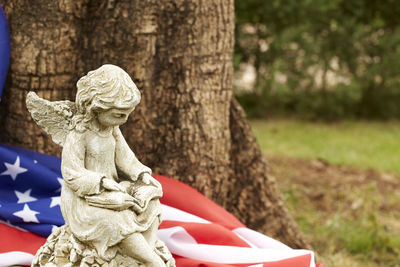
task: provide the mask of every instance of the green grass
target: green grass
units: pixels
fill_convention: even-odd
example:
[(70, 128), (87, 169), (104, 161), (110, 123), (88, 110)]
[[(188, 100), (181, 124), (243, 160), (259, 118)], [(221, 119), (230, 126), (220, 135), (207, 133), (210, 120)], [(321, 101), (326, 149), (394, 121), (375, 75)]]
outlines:
[[(400, 203), (400, 195), (395, 187), (400, 183), (389, 184), (375, 179), (366, 180), (367, 171), (349, 172), (346, 180), (340, 171), (341, 167), (335, 164), (352, 166), (359, 170), (372, 168), (382, 172), (388, 172), (400, 175), (400, 122), (387, 122), (349, 121), (333, 123), (311, 122), (291, 120), (276, 120), (250, 121), (263, 153), (271, 160), (275, 159), (272, 165), (272, 175), (276, 176), (288, 207), (301, 229), (309, 239), (314, 250), (318, 253), (320, 262), (333, 267), (347, 267), (362, 266), (367, 267), (390, 266), (400, 266), (400, 210), (397, 203)], [(312, 168), (313, 161), (301, 161), (301, 166), (292, 163), (288, 158), (322, 159), (332, 164), (329, 170)], [(352, 205), (361, 200), (359, 208)], [(315, 199), (313, 195), (321, 195), (321, 199)], [(346, 186), (337, 186), (347, 182)], [(321, 181), (314, 185), (313, 181)], [(277, 158), (285, 159), (280, 162)], [(332, 178), (337, 182), (331, 183)]]
[(267, 154), (278, 155), (284, 155), (301, 158), (318, 158), (334, 164), (344, 164), (364, 168), (373, 168), (382, 171), (400, 174), (400, 122), (353, 122), (323, 123), (308, 122), (291, 120), (265, 120), (250, 122), (263, 152)]

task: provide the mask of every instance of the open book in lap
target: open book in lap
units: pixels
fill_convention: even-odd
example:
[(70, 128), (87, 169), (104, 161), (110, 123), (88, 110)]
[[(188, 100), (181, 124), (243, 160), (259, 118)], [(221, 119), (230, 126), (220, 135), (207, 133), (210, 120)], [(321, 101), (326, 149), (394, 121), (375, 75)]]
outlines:
[(155, 185), (151, 183), (147, 185), (138, 181), (131, 183), (125, 181), (119, 184), (123, 185), (128, 193), (123, 192), (111, 191), (105, 191), (99, 194), (89, 196), (85, 196), (86, 201), (93, 206), (106, 208), (116, 210), (123, 210), (128, 208), (132, 208), (136, 213), (140, 213), (146, 210), (150, 200), (157, 199), (162, 196), (162, 190), (160, 186)]

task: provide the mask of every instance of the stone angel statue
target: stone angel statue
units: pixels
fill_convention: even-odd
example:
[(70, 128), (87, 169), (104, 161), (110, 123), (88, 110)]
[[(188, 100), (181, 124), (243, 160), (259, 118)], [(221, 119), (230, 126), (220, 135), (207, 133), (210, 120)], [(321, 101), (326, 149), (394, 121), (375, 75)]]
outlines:
[(151, 176), (151, 169), (141, 163), (129, 147), (118, 127), (125, 123), (129, 115), (140, 101), (140, 93), (133, 81), (125, 71), (115, 65), (104, 65), (79, 79), (77, 83), (76, 103), (69, 101), (47, 101), (30, 92), (27, 97), (27, 106), (33, 118), (52, 138), (55, 143), (63, 146), (61, 170), (64, 180), (61, 195), (61, 209), (66, 225), (53, 232), (45, 244), (36, 255), (32, 266), (148, 266), (152, 267), (175, 266), (174, 260), (163, 242), (156, 237), (157, 229), (161, 222), (161, 209), (159, 198), (163, 195), (160, 183)]

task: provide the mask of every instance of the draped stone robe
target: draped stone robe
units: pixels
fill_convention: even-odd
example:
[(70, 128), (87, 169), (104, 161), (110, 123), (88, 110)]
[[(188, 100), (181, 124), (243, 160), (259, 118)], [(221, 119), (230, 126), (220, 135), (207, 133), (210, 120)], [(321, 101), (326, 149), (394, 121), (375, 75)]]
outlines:
[[(71, 131), (67, 137), (62, 154), (62, 173), (64, 180), (61, 196), (61, 211), (66, 222), (75, 236), (82, 242), (89, 242), (96, 248), (99, 255), (106, 260), (115, 256), (117, 244), (132, 233), (146, 231), (156, 219), (160, 223), (161, 208), (158, 198), (148, 199), (143, 212), (139, 213), (130, 208), (118, 211), (113, 209), (95, 207), (88, 204), (84, 197), (99, 196), (105, 191), (101, 186), (101, 179), (106, 178), (113, 179), (118, 182), (122, 180), (117, 174), (122, 172), (135, 187), (135, 181), (143, 172), (151, 173), (151, 169), (141, 163), (130, 149), (117, 126), (105, 136), (87, 129), (85, 132)], [(151, 185), (158, 187), (162, 188), (158, 183)]]

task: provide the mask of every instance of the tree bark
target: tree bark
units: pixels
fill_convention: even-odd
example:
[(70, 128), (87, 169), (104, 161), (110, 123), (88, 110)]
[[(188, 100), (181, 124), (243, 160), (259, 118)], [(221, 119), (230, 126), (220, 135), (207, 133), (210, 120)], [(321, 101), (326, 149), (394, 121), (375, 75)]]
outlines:
[(232, 93), (234, 22), (233, 0), (170, 0), (162, 1), (152, 0), (88, 1), (61, 0), (13, 1), (0, 0), (7, 16), (10, 27), (12, 52), (11, 63), (1, 106), (0, 120), (2, 131), (0, 135), (0, 141), (59, 156), (60, 150), (40, 128), (34, 124), (25, 108), (25, 96), (30, 89), (48, 100), (74, 99), (76, 80), (87, 72), (106, 63), (118, 65), (129, 73), (142, 93), (142, 101), (123, 129), (126, 139), (143, 163), (152, 168), (154, 172), (176, 178), (191, 185), (229, 210), (249, 227), (274, 237), (295, 248), (310, 248), (286, 209), (274, 179), (267, 175), (267, 165), (246, 120), (244, 112), (234, 98)]

